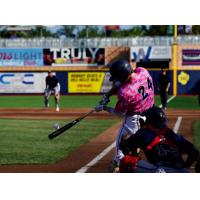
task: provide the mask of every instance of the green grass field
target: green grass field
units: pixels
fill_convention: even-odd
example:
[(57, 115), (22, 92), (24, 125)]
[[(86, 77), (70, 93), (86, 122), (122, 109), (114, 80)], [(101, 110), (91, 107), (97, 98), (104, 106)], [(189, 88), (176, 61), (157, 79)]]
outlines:
[(56, 121), (52, 120), (22, 120), (4, 119), (0, 119), (0, 125), (1, 129), (0, 138), (0, 164), (38, 164), (53, 163), (61, 159), (77, 148), (81, 145), (86, 143), (92, 138), (93, 138), (118, 121), (116, 119), (110, 120), (88, 120), (86, 119), (82, 121), (76, 126), (71, 129), (66, 133), (58, 137), (53, 140), (48, 140), (48, 134), (53, 131), (53, 123), (58, 123), (63, 126), (67, 121), (59, 120)]
[[(1, 129), (0, 136), (0, 164), (36, 164), (53, 163), (61, 159), (77, 148), (81, 145), (87, 143), (92, 138), (93, 138), (111, 126), (119, 120), (115, 119), (111, 120), (84, 120), (67, 132), (70, 134), (65, 134), (51, 141), (47, 136), (53, 130), (52, 125), (57, 122), (63, 125), (68, 121), (58, 120), (57, 121), (51, 120), (24, 120), (0, 119), (0, 125)], [(0, 96), (0, 108), (43, 108), (43, 96)], [(75, 108), (86, 107), (91, 108), (98, 104), (99, 100), (101, 99), (101, 95), (92, 96), (83, 95), (79, 96), (61, 96), (60, 108)], [(199, 109), (196, 96), (177, 96), (168, 105), (169, 109), (177, 108), (182, 109)], [(200, 150), (200, 144), (197, 142), (200, 141), (200, 137), (197, 133), (200, 128), (200, 122), (196, 122), (195, 127), (196, 133), (195, 140)], [(116, 96), (113, 96), (109, 105), (114, 106), (116, 102)], [(160, 97), (156, 95), (156, 106), (160, 105)], [(54, 107), (54, 100), (51, 96), (50, 101), (51, 107)]]
[[(40, 108), (44, 107), (43, 96), (0, 96), (0, 108), (18, 108), (22, 107), (31, 108)], [(101, 99), (101, 95), (90, 96), (88, 95), (75, 95), (73, 96), (61, 96), (60, 107), (61, 108), (77, 108), (86, 107), (91, 108), (98, 104), (99, 100)], [(197, 102), (197, 97), (195, 96), (176, 96), (168, 105), (169, 108), (186, 109), (200, 109), (200, 108)], [(114, 106), (116, 102), (116, 96), (112, 97), (111, 96), (111, 101), (109, 104), (110, 106)], [(156, 95), (155, 102), (156, 105), (160, 105), (160, 97)], [(52, 96), (50, 99), (50, 107), (54, 107), (54, 99)]]

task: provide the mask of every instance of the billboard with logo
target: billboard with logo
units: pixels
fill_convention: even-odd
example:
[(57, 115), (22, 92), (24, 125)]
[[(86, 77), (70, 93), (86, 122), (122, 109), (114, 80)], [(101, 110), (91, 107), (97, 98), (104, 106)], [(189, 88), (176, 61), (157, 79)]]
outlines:
[(43, 93), (45, 88), (45, 78), (47, 75), (47, 73), (30, 73), (32, 72), (26, 73), (12, 73), (5, 72), (7, 73), (0, 73), (0, 93)]
[(106, 92), (111, 88), (112, 84), (109, 80), (110, 76), (109, 73), (103, 72), (69, 72), (68, 75), (68, 93), (102, 93)]
[(44, 65), (59, 66), (100, 66), (105, 64), (105, 49), (103, 48), (51, 48), (47, 49), (44, 49)]
[(169, 68), (171, 59), (172, 59), (172, 50), (171, 46), (137, 46), (135, 47), (131, 47), (130, 50), (130, 60), (137, 63), (137, 67), (152, 68), (152, 69), (155, 68), (159, 69), (162, 68)]
[(171, 46), (138, 46), (136, 47), (131, 47), (130, 56), (131, 61), (137, 62), (144, 61), (142, 62), (157, 61), (167, 61), (171, 60), (172, 56), (172, 51)]
[(193, 66), (200, 65), (200, 49), (182, 49), (182, 63), (183, 67), (185, 65), (189, 66), (191, 65)]
[(188, 94), (197, 95), (200, 88), (200, 71), (198, 70), (178, 70), (177, 78), (178, 82), (177, 84), (178, 94)]
[(47, 49), (37, 48), (0, 48), (0, 66), (5, 67), (16, 67), (31, 66), (35, 67), (40, 66), (76, 66), (89, 66), (93, 67), (97, 66), (101, 66), (105, 65), (105, 49), (103, 48), (51, 48)]
[(193, 70), (200, 69), (200, 45), (196, 44), (196, 45), (183, 44), (185, 45), (178, 45), (177, 50), (177, 66), (182, 69), (188, 70), (191, 69)]
[(0, 66), (42, 66), (44, 65), (43, 60), (43, 49), (37, 48), (0, 48)]

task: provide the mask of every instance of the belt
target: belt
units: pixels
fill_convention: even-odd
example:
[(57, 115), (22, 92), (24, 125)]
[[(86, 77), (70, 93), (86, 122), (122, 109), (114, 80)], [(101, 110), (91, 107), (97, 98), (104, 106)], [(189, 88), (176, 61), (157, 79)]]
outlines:
[(130, 112), (132, 111), (128, 112), (127, 111), (127, 115), (131, 116), (135, 115), (139, 115), (143, 116), (147, 115), (150, 110), (154, 107), (156, 106), (154, 104), (153, 106), (146, 110), (142, 112)]

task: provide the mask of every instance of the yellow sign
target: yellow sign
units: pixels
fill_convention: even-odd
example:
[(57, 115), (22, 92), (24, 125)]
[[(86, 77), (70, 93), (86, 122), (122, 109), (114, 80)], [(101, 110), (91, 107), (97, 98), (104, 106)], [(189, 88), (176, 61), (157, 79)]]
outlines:
[(68, 92), (71, 93), (98, 93), (102, 90), (101, 89), (105, 75), (105, 73), (103, 72), (69, 72), (68, 75)]
[(178, 76), (178, 82), (182, 84), (182, 85), (186, 85), (188, 82), (190, 78), (189, 74), (186, 73), (182, 71)]

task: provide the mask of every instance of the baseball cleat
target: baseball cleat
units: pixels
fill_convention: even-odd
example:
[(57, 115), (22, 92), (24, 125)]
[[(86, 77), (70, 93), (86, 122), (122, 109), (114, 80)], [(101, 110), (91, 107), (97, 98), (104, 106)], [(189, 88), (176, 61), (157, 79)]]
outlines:
[(46, 105), (45, 103), (45, 108), (49, 108), (49, 103), (47, 103)]
[(59, 107), (57, 105), (56, 110), (58, 113), (59, 111)]

